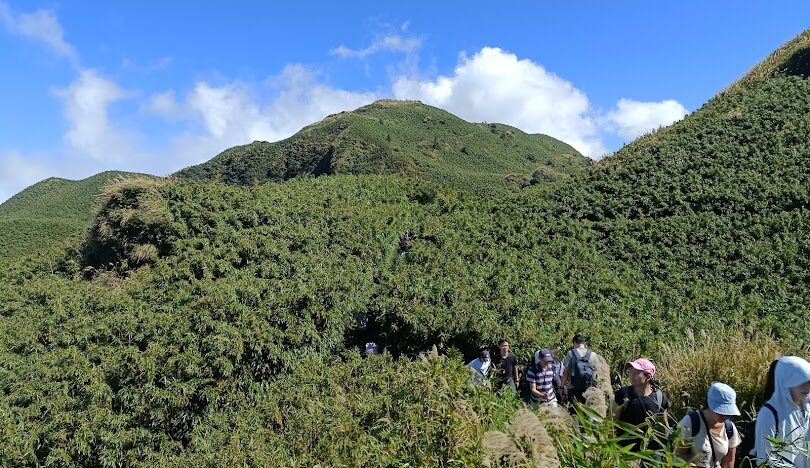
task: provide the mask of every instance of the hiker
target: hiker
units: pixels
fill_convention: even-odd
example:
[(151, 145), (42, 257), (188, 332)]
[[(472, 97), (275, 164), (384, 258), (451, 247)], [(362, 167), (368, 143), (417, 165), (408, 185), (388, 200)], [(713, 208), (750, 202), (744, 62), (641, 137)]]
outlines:
[(380, 354), (379, 347), (376, 342), (369, 342), (365, 344), (364, 353), (366, 357), (373, 355), (377, 355)]
[[(614, 395), (616, 407), (614, 415), (617, 420), (637, 427), (648, 423), (650, 418), (661, 417), (665, 425), (669, 427), (668, 411), (670, 404), (666, 395), (656, 384), (654, 378), (656, 371), (655, 365), (649, 360), (645, 358), (640, 358), (626, 363), (625, 369), (630, 375), (630, 386), (623, 387), (616, 391)], [(622, 435), (627, 435), (626, 445), (635, 444), (636, 449), (641, 449), (641, 439), (631, 438), (624, 431), (620, 431)], [(663, 449), (662, 445), (655, 440), (651, 440), (647, 448), (654, 449)]]
[(535, 353), (534, 364), (527, 369), (525, 377), (528, 385), (529, 394), (529, 403), (544, 406), (556, 407), (558, 403), (553, 384), (554, 374), (554, 358), (550, 350), (545, 348), (541, 348)]
[[(755, 429), (755, 449), (758, 462), (767, 464), (774, 467), (783, 467), (810, 468), (810, 459), (807, 454), (810, 449), (810, 378), (810, 363), (802, 358), (794, 356), (787, 356), (779, 359), (775, 365), (773, 393), (757, 414)], [(767, 437), (778, 439), (784, 444), (775, 446)]]
[(499, 341), (499, 348), (500, 352), (498, 356), (499, 358), (497, 365), (497, 375), (500, 386), (508, 386), (513, 390), (517, 390), (517, 383), (519, 382), (517, 360), (516, 356), (510, 351), (510, 345), (508, 340), (503, 339)]
[(561, 380), (561, 390), (570, 402), (578, 401), (584, 405), (585, 401), (584, 392), (595, 384), (595, 371), (597, 354), (587, 347), (587, 339), (583, 336), (577, 333), (572, 340), (573, 348), (566, 355), (563, 362), (564, 369)]
[(476, 358), (466, 365), (474, 371), (473, 381), (476, 385), (487, 386), (487, 382), (486, 379), (491, 369), (491, 363), (490, 354), (488, 350), (481, 350), (478, 358)]
[(413, 234), (410, 232), (406, 232), (401, 238), (399, 243), (400, 255), (404, 255), (408, 253), (412, 246), (414, 238)]
[(710, 386), (707, 396), (707, 405), (702, 409), (693, 411), (686, 415), (679, 423), (682, 437), (690, 444), (686, 447), (678, 449), (677, 456), (690, 461), (690, 467), (734, 468), (736, 460), (736, 451), (741, 442), (740, 436), (736, 427), (730, 419), (731, 416), (739, 416), (740, 412), (736, 404), (736, 392), (727, 384), (716, 382)]

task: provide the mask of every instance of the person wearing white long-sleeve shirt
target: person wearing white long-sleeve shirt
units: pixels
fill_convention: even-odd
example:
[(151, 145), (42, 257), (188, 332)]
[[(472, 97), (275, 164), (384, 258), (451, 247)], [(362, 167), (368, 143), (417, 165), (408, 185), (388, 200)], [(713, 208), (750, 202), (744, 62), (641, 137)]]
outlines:
[[(810, 395), (810, 362), (795, 356), (787, 356), (778, 360), (775, 369), (775, 378), (774, 393), (758, 413), (755, 428), (755, 447), (758, 463), (777, 468), (782, 467), (810, 468)], [(776, 444), (772, 443), (767, 437), (774, 438), (782, 442)]]

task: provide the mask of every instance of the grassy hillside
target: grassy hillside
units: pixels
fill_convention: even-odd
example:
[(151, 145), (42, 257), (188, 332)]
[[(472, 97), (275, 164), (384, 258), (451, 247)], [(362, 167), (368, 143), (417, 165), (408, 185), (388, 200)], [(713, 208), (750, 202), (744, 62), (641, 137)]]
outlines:
[(91, 206), (105, 184), (127, 173), (109, 171), (78, 181), (50, 178), (33, 185), (9, 199), (0, 205), (0, 262), (17, 258), (27, 254), (33, 254), (50, 246), (81, 235), (91, 224), (93, 216)]
[[(473, 389), (459, 361), (507, 336), (523, 363), (538, 346), (562, 349), (576, 330), (590, 335), (592, 346), (619, 370), (625, 360), (636, 357), (697, 356), (687, 370), (696, 370), (710, 351), (747, 369), (724, 369), (721, 377), (741, 389), (740, 400), (751, 403), (772, 354), (810, 342), (810, 179), (810, 79), (787, 71), (804, 69), (804, 48), (787, 48), (765, 73), (721, 94), (681, 122), (644, 137), (587, 170), (505, 197), (481, 197), (498, 191), (502, 174), (461, 180), (458, 163), (442, 177), (438, 163), (418, 178), (396, 176), (424, 170), (425, 160), (392, 157), (396, 170), (380, 166), (376, 151), (338, 151), (363, 140), (342, 137), (315, 162), (311, 144), (347, 118), (386, 127), (371, 116), (383, 103), (329, 119), (278, 145), (300, 144), (304, 151), (281, 151), (282, 146), (253, 145), (266, 153), (223, 155), (177, 179), (131, 178), (106, 188), (86, 240), (59, 254), (0, 271), (0, 464), (91, 466), (146, 464), (337, 466), (495, 466), (509, 459), (489, 453), (536, 454), (537, 440), (556, 445), (564, 466), (622, 466), (608, 443), (559, 428), (527, 433), (519, 417), (516, 398)], [(709, 361), (694, 382), (663, 381), (674, 389), (705, 389), (718, 374)], [(374, 340), (387, 348), (389, 355), (360, 360), (356, 346)], [(685, 409), (701, 397), (672, 392), (673, 408)], [(756, 358), (734, 356), (747, 343), (760, 350)], [(406, 231), (414, 234), (413, 246), (403, 252), (399, 240)], [(779, 341), (753, 341), (749, 331), (754, 330)], [(446, 358), (418, 356), (435, 346)], [(304, 173), (334, 173), (333, 177), (295, 177)], [(329, 152), (327, 171), (314, 170)], [(669, 379), (685, 373), (673, 364)], [(472, 126), (491, 133), (503, 127)], [(363, 314), (369, 327), (357, 327)], [(254, 184), (279, 179), (285, 184)]]
[(249, 185), (269, 181), (282, 181), (298, 176), (332, 174), (390, 174), (419, 176), (424, 179), (479, 193), (502, 193), (529, 184), (536, 170), (535, 181), (554, 179), (562, 175), (576, 172), (589, 165), (590, 161), (567, 144), (545, 135), (529, 135), (515, 128), (500, 124), (475, 124), (466, 122), (443, 110), (412, 101), (379, 101), (359, 109), (330, 116), (318, 123), (306, 127), (292, 137), (276, 143), (256, 142), (227, 150), (206, 163), (179, 171), (176, 175), (180, 178), (198, 180), (218, 180), (228, 183)]
[(797, 329), (806, 332), (810, 327), (806, 312), (810, 307), (806, 288), (810, 278), (810, 99), (810, 79), (777, 72), (768, 79), (744, 80), (745, 85), (710, 101), (701, 109), (671, 127), (639, 139), (558, 190), (546, 195), (559, 216), (573, 218), (593, 227), (598, 232), (601, 252), (644, 271), (644, 278), (665, 296), (688, 297), (687, 285), (704, 285), (714, 291), (727, 290), (732, 304), (751, 303), (760, 316), (773, 321), (775, 327), (790, 323), (791, 314), (802, 318)]

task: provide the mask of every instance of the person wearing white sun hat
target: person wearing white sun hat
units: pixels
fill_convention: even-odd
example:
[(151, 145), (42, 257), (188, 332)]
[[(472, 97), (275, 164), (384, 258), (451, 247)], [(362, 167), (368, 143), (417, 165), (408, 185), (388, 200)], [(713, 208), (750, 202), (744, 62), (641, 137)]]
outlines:
[(678, 451), (682, 458), (689, 460), (692, 467), (733, 468), (736, 462), (736, 447), (740, 445), (741, 438), (737, 429), (729, 417), (741, 415), (736, 403), (736, 392), (727, 384), (716, 382), (709, 388), (706, 407), (701, 410), (691, 412), (680, 421), (681, 433), (685, 440), (691, 442), (692, 445)]

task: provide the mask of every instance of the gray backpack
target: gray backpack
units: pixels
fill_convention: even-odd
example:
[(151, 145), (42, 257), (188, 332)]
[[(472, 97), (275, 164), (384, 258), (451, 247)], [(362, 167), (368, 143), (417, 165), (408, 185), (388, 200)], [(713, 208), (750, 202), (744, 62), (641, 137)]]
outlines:
[(572, 356), (575, 360), (573, 364), (571, 375), (571, 381), (573, 389), (578, 392), (583, 392), (594, 385), (595, 379), (595, 369), (591, 361), (592, 352), (589, 348), (583, 357), (579, 357), (576, 350), (571, 350)]

